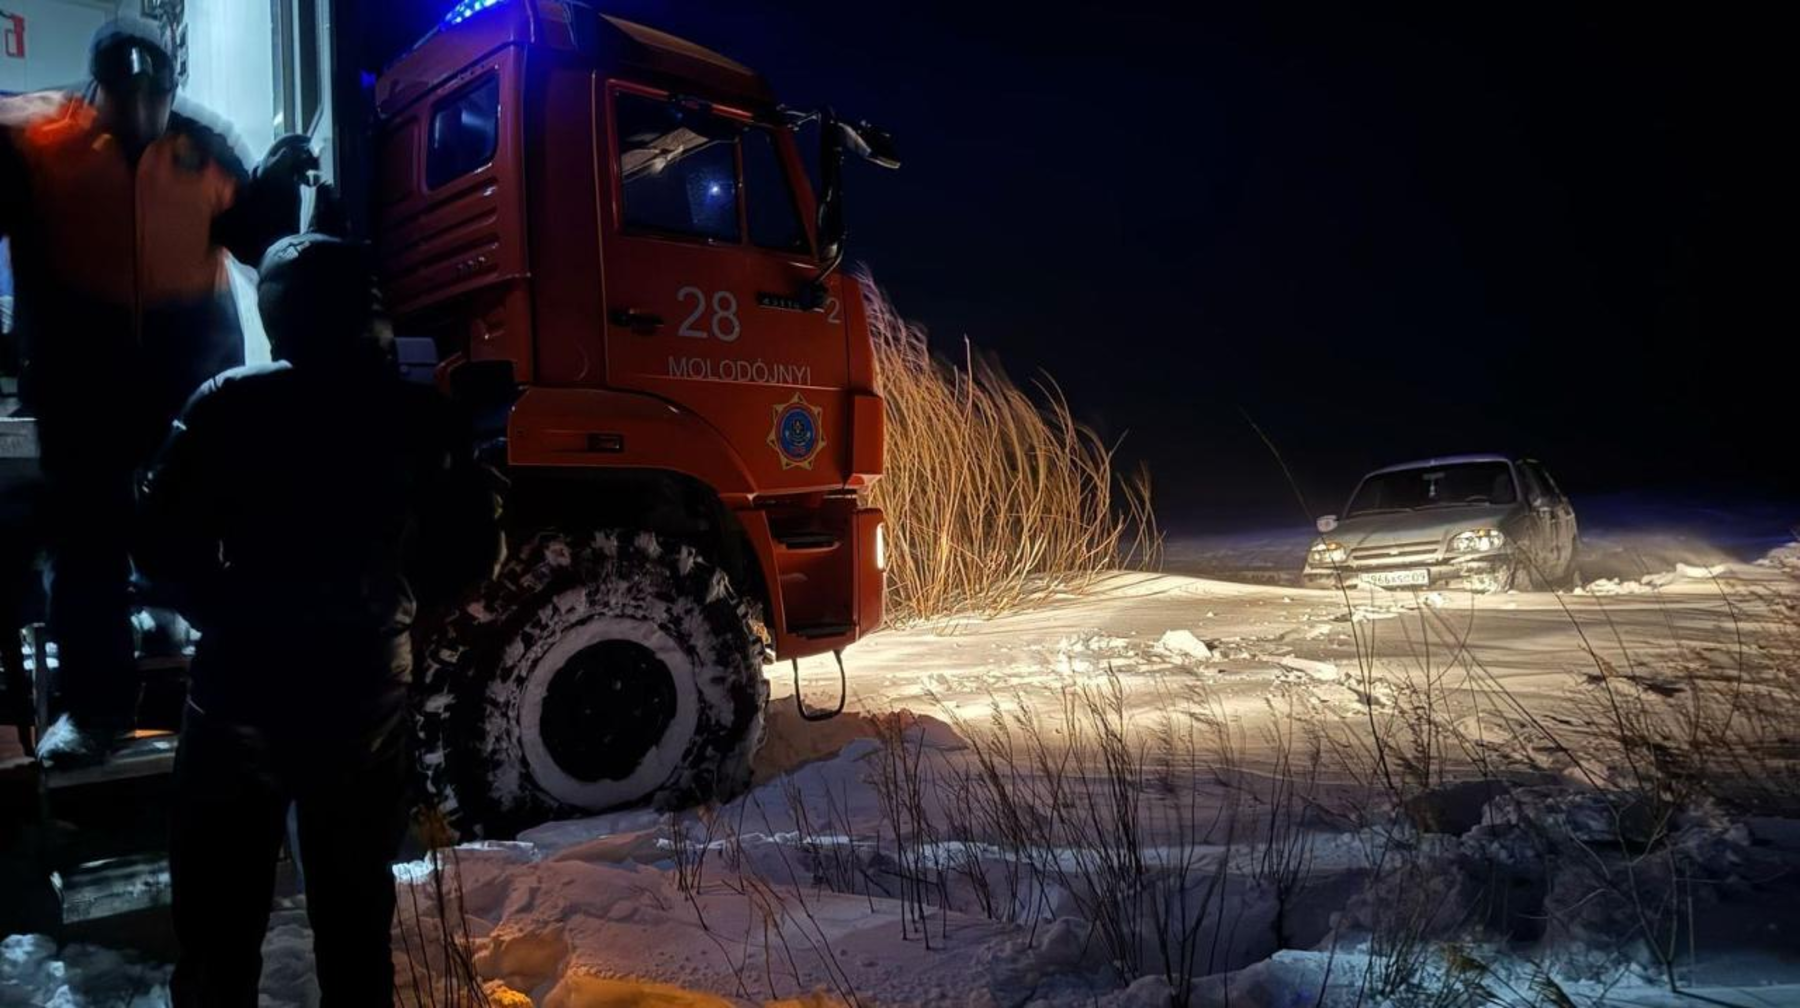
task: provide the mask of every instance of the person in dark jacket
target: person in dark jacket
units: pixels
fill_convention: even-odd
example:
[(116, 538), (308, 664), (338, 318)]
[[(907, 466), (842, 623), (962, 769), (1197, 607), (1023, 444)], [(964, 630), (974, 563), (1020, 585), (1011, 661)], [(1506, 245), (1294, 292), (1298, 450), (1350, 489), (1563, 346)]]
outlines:
[(202, 386), (179, 419), (143, 486), (141, 566), (176, 594), (184, 614), (202, 631), (191, 671), (190, 697), (175, 767), (171, 863), (175, 928), (181, 951), (172, 986), (176, 1005), (255, 1005), (275, 868), (288, 807), (293, 805), (320, 986), (325, 1005), (389, 1004), (393, 993), (389, 933), (395, 898), (390, 868), (405, 822), (411, 622), (419, 600), (445, 600), (492, 572), (496, 549), (492, 502), (434, 390), (401, 382), (379, 312), (364, 247), (312, 233), (279, 242), (263, 261), (258, 300), (275, 362), (229, 370)]
[(155, 24), (121, 19), (99, 29), (91, 49), (92, 83), (81, 93), (49, 92), (0, 98), (0, 237), (10, 238), (15, 282), (15, 322), (25, 358), (22, 397), (39, 424), (53, 570), (50, 622), (59, 650), (59, 690), (67, 712), (40, 741), (39, 754), (47, 766), (98, 763), (135, 716), (136, 685), (129, 617), (130, 543), (127, 537), (135, 477), (180, 406), (203, 380), (243, 361), (242, 336), (227, 282), (225, 253), (255, 264), (273, 240), (295, 231), (301, 179), (319, 164), (302, 136), (279, 140), (252, 174), (222, 135), (176, 104), (174, 65)]

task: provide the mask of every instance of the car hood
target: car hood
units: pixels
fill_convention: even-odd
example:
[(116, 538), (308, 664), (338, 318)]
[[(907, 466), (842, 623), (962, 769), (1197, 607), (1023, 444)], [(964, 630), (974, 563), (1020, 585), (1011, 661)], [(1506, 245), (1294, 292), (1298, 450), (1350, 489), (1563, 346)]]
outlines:
[(1464, 531), (1479, 528), (1506, 528), (1507, 523), (1519, 513), (1518, 505), (1475, 505), (1424, 509), (1415, 511), (1372, 514), (1341, 519), (1337, 528), (1323, 537), (1351, 548), (1438, 539)]

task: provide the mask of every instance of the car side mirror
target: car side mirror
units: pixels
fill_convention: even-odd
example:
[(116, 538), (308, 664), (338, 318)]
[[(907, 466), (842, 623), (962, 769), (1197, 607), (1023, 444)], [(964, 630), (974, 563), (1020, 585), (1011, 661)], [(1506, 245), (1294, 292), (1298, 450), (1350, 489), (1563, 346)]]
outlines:
[(1321, 533), (1327, 533), (1331, 532), (1337, 528), (1339, 524), (1338, 519), (1336, 515), (1326, 515), (1317, 519), (1316, 524), (1317, 530)]

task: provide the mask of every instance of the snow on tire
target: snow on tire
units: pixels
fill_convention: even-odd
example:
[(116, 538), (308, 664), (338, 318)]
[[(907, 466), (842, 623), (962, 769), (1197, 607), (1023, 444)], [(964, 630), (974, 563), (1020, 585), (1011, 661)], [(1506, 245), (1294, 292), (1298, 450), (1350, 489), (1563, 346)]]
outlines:
[(650, 801), (666, 808), (733, 796), (748, 786), (752, 758), (761, 740), (767, 686), (761, 670), (762, 645), (750, 627), (758, 613), (733, 590), (728, 577), (686, 546), (662, 542), (649, 533), (603, 532), (578, 535), (547, 531), (522, 546), (475, 600), (438, 626), (423, 650), (415, 708), (420, 767), (429, 796), (463, 834), (499, 838), (544, 821)]

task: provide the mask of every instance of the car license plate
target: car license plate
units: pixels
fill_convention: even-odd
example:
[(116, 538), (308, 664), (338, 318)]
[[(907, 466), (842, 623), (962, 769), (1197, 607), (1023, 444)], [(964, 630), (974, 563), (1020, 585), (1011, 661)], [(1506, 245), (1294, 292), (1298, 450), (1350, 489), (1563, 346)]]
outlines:
[(1429, 586), (1429, 571), (1425, 569), (1407, 569), (1404, 570), (1364, 572), (1359, 575), (1359, 581), (1363, 584), (1385, 587)]

